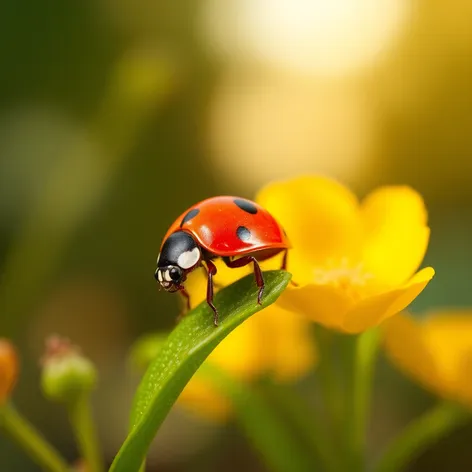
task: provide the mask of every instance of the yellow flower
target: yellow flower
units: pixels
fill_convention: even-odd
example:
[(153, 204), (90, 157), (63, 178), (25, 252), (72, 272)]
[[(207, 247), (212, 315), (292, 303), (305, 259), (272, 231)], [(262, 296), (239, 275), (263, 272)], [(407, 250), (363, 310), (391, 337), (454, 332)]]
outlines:
[(472, 408), (472, 311), (451, 311), (437, 312), (419, 321), (405, 314), (401, 314), (388, 321), (384, 326), (385, 340), (385, 348), (388, 356), (396, 366), (410, 377), (437, 394), (446, 398), (458, 401)]
[(303, 313), (313, 320), (328, 327), (351, 333), (358, 333), (373, 327), (402, 310), (417, 297), (434, 275), (433, 268), (426, 268), (414, 274), (423, 259), (429, 241), (429, 229), (427, 225), (427, 213), (421, 196), (410, 188), (402, 186), (383, 187), (370, 194), (360, 203), (348, 189), (336, 182), (322, 177), (307, 176), (283, 182), (273, 183), (262, 189), (255, 200), (270, 211), (285, 229), (293, 245), (288, 257), (288, 268), (298, 286), (290, 286), (277, 301), (279, 305), (294, 312)]
[[(316, 358), (316, 353), (311, 334), (310, 323), (304, 318), (274, 305), (272, 305), (247, 320), (222, 341), (209, 357), (208, 361), (241, 381), (250, 381), (269, 373), (275, 381), (284, 382), (294, 381), (313, 368)], [(182, 392), (179, 401), (180, 405), (196, 413), (216, 420), (226, 418), (231, 411), (230, 402), (219, 394), (206, 378), (197, 372)], [(185, 285), (192, 295), (192, 305), (196, 305), (204, 299), (206, 279), (202, 270), (192, 274)], [(237, 276), (241, 276), (241, 272), (234, 269), (229, 269)], [(222, 268), (223, 276), (229, 276), (217, 261), (218, 269)]]
[(0, 406), (6, 402), (9, 397), (17, 379), (19, 366), (16, 351), (12, 344), (7, 339), (0, 339)]

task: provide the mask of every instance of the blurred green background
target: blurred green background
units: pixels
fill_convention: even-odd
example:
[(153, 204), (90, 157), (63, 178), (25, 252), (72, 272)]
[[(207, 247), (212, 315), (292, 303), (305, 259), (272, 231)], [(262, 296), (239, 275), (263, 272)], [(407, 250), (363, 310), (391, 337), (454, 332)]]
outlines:
[[(237, 194), (251, 198), (260, 186), (271, 180), (306, 173), (322, 173), (343, 180), (361, 196), (378, 184), (411, 184), (425, 196), (433, 234), (425, 264), (434, 266), (438, 275), (412, 308), (419, 314), (435, 307), (472, 305), (470, 270), (472, 262), (472, 26), (472, 4), (461, 0), (442, 2), (438, 0), (309, 0), (195, 0), (184, 2), (141, 0), (47, 0), (43, 1), (3, 0), (0, 5), (0, 335), (12, 338), (21, 352), (22, 370), (15, 396), (17, 406), (72, 460), (77, 456), (63, 409), (45, 402), (38, 388), (38, 363), (46, 336), (52, 332), (69, 336), (97, 363), (101, 374), (100, 387), (94, 398), (101, 438), (109, 462), (126, 434), (127, 413), (137, 378), (125, 369), (128, 349), (138, 335), (152, 330), (172, 328), (178, 309), (177, 297), (158, 291), (152, 275), (162, 236), (178, 214), (198, 200), (217, 194)], [(148, 467), (158, 471), (264, 470), (232, 425), (220, 427), (174, 411), (160, 432)], [(433, 400), (382, 362), (378, 381), (372, 433), (374, 449)], [(411, 471), (472, 470), (470, 426), (439, 444), (412, 465)], [(17, 447), (0, 437), (0, 471), (38, 471)]]

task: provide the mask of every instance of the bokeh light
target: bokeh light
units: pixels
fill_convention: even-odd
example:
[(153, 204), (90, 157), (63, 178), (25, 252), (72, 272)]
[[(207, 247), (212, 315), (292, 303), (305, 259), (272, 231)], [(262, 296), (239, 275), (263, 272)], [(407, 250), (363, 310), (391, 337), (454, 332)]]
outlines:
[(411, 3), (405, 0), (238, 0), (226, 2), (215, 0), (207, 0), (202, 13), (202, 29), (209, 47), (218, 53), (242, 60), (253, 60), (260, 63), (307, 74), (341, 75), (355, 71), (372, 63), (378, 55), (388, 48), (408, 19)]
[(343, 82), (316, 81), (270, 74), (260, 76), (249, 73), (238, 73), (230, 69), (222, 79), (214, 95), (209, 118), (209, 145), (213, 171), (217, 177), (237, 184), (246, 190), (254, 192), (259, 186), (271, 180), (285, 178), (305, 172), (321, 173), (349, 181), (364, 173), (369, 165), (369, 146), (372, 141), (372, 110), (357, 87)]

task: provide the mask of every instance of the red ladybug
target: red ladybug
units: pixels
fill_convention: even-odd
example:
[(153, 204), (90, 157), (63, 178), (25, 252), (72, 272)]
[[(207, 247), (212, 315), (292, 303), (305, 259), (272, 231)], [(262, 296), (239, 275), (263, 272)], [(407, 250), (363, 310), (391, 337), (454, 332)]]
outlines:
[(214, 313), (214, 324), (218, 326), (218, 312), (213, 302), (213, 276), (218, 272), (212, 260), (220, 256), (229, 268), (238, 268), (253, 262), (256, 283), (259, 288), (257, 303), (261, 304), (264, 287), (263, 275), (258, 262), (269, 258), (285, 250), (281, 269), (286, 269), (287, 254), (290, 244), (284, 230), (269, 212), (257, 204), (249, 200), (231, 196), (219, 196), (204, 200), (192, 207), (180, 216), (170, 228), (164, 238), (157, 261), (156, 279), (166, 291), (173, 292), (179, 291), (187, 298), (187, 310), (190, 306), (189, 296), (183, 285), (188, 273), (203, 265), (206, 269), (208, 278), (206, 301)]

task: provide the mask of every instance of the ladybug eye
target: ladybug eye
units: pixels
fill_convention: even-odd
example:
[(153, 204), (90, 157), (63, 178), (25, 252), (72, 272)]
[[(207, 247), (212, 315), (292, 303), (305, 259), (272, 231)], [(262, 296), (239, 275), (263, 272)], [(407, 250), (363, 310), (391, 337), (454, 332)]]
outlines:
[(169, 271), (169, 275), (172, 280), (172, 281), (177, 282), (181, 279), (181, 275), (182, 275), (180, 268), (176, 267), (172, 267)]

